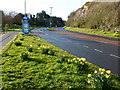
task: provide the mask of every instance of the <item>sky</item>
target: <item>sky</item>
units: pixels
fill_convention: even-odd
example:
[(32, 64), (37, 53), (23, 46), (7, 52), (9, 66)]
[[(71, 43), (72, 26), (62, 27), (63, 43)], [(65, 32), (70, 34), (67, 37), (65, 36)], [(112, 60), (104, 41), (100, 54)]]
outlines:
[[(55, 16), (60, 17), (64, 20), (65, 20), (69, 19), (67, 17), (69, 16), (71, 12), (75, 11), (79, 8), (83, 6), (86, 2), (91, 1), (93, 0), (26, 0), (26, 8), (26, 12), (29, 13), (36, 15), (36, 13), (38, 13), (42, 11), (42, 10), (46, 11), (46, 13), (50, 15), (50, 7), (54, 7), (52, 9), (52, 16)], [(23, 13), (25, 12), (24, 7), (24, 2), (25, 0), (0, 0), (0, 10), (7, 11), (14, 11), (18, 13)]]

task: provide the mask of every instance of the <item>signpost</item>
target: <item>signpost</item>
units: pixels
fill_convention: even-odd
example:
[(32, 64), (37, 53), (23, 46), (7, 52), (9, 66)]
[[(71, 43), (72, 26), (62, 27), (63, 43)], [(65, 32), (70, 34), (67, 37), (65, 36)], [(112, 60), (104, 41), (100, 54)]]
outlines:
[(29, 18), (26, 16), (24, 16), (22, 22), (22, 31), (24, 34), (28, 34), (30, 31), (30, 26), (28, 22)]
[(29, 19), (26, 14), (26, 0), (24, 1), (25, 9), (25, 16), (23, 17), (22, 24), (22, 31), (24, 34), (28, 34), (30, 31), (30, 26), (28, 20), (29, 22)]

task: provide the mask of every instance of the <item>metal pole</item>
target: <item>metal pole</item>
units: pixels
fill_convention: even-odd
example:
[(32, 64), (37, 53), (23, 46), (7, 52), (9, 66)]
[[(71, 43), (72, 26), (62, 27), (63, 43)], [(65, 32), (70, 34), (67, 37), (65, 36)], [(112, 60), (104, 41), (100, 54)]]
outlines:
[(52, 8), (54, 7), (50, 7), (50, 17), (52, 14)]
[(25, 16), (26, 14), (26, 0), (24, 2), (25, 8), (24, 6), (25, 12)]
[(50, 7), (50, 28), (52, 23), (51, 20), (52, 22), (51, 18), (52, 19), (51, 17), (52, 13), (52, 8), (54, 7)]

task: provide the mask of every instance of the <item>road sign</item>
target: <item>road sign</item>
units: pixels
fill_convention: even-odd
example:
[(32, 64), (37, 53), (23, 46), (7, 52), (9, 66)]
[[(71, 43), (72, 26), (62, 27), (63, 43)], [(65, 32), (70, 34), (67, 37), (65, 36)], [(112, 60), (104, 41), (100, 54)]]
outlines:
[(53, 22), (50, 22), (50, 26), (52, 23)]
[(28, 22), (29, 18), (25, 16), (24, 15), (22, 22), (22, 31), (23, 33), (28, 34), (30, 31), (30, 27)]

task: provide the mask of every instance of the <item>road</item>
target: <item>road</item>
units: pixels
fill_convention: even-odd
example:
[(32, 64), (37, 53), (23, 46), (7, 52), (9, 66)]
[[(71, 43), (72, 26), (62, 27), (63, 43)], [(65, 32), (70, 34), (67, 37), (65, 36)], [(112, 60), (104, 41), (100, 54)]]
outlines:
[(17, 32), (10, 32), (0, 36), (0, 50), (9, 42), (13, 39), (15, 35), (17, 35), (19, 31), (15, 31)]
[[(63, 49), (79, 57), (84, 57), (90, 62), (102, 68), (104, 68), (108, 70), (110, 70), (115, 74), (120, 75), (119, 66), (120, 64), (120, 57), (118, 53), (118, 51), (120, 47), (120, 46), (110, 44), (106, 43), (98, 42), (93, 40), (89, 40), (82, 38), (78, 38), (76, 37), (63, 34), (52, 31), (47, 30), (47, 28), (39, 28), (41, 29), (36, 29), (32, 30), (33, 34), (44, 39), (45, 40)], [(64, 31), (64, 29), (60, 28), (57, 29)], [(40, 33), (37, 32), (42, 32)]]

